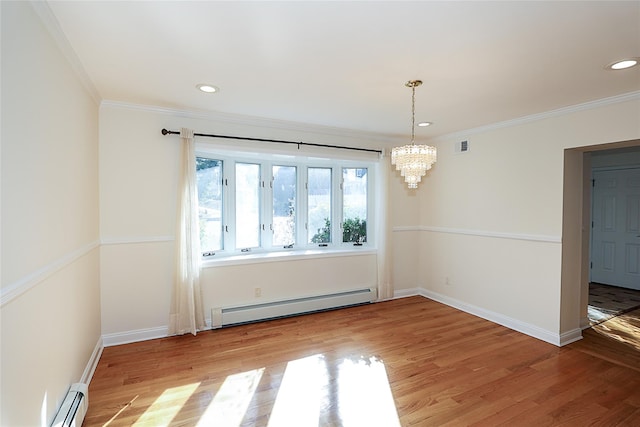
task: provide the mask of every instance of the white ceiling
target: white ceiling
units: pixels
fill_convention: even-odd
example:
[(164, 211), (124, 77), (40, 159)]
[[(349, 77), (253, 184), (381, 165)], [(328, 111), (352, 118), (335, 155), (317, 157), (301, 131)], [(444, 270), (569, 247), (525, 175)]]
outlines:
[[(605, 70), (605, 65), (622, 58), (640, 56), (640, 1), (593, 1), (413, 2), (307, 2), (125, 1), (84, 2), (48, 1), (53, 14), (102, 99), (194, 111), (208, 111), (379, 133), (390, 137), (410, 135), (411, 91), (403, 85), (412, 78), (425, 81), (416, 94), (416, 119), (435, 122), (433, 126), (416, 130), (419, 140), (640, 90), (640, 67), (616, 72)], [(210, 83), (222, 89), (217, 94), (205, 94), (194, 89), (197, 83)]]

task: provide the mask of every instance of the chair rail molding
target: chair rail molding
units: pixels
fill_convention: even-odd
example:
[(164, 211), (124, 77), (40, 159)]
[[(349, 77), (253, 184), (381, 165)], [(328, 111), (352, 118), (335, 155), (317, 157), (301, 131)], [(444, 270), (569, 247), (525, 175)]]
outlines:
[(481, 237), (495, 238), (552, 243), (561, 244), (562, 240), (561, 236), (515, 233), (510, 233), (494, 231), (454, 228), (430, 226), (396, 226), (392, 228), (392, 232), (409, 232), (422, 231), (439, 233), (465, 235)]
[(37, 285), (58, 271), (66, 267), (100, 246), (100, 242), (96, 240), (62, 257), (24, 277), (4, 287), (0, 291), (0, 308)]

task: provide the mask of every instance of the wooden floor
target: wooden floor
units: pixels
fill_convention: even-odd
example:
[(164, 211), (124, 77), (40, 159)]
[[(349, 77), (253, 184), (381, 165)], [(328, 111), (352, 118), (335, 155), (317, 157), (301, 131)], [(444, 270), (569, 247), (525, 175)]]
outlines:
[(595, 325), (588, 329), (583, 331), (583, 340), (574, 344), (573, 347), (579, 350), (624, 366), (640, 371), (640, 308), (615, 317), (605, 322)]
[(410, 297), (387, 302), (200, 333), (197, 337), (183, 336), (105, 348), (89, 388), (89, 409), (83, 426), (163, 425), (196, 426), (411, 426), (511, 425), (520, 426), (640, 426), (640, 373), (636, 359), (621, 357), (622, 362), (601, 357), (589, 347), (589, 334), (583, 341), (559, 348), (422, 297)]

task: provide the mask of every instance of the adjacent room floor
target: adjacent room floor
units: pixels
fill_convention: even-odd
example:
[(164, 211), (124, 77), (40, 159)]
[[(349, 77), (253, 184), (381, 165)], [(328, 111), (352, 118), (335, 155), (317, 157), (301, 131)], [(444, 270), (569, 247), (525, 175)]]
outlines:
[(640, 307), (640, 290), (636, 290), (614, 286), (596, 283), (590, 283), (589, 290), (588, 317), (591, 325), (597, 324)]
[(573, 344), (577, 349), (603, 359), (640, 371), (640, 291), (612, 286), (596, 284), (590, 284), (590, 291), (588, 311), (588, 315), (591, 327), (583, 331), (583, 340)]

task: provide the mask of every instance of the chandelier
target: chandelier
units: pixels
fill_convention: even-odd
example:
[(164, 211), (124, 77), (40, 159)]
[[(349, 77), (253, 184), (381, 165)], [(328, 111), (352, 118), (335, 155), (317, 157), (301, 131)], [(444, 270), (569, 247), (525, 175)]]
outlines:
[(436, 148), (431, 146), (415, 144), (415, 88), (421, 85), (423, 81), (417, 80), (410, 80), (404, 85), (412, 89), (412, 121), (411, 144), (393, 148), (391, 154), (391, 162), (402, 175), (409, 188), (413, 189), (417, 188), (421, 179), (436, 161)]

